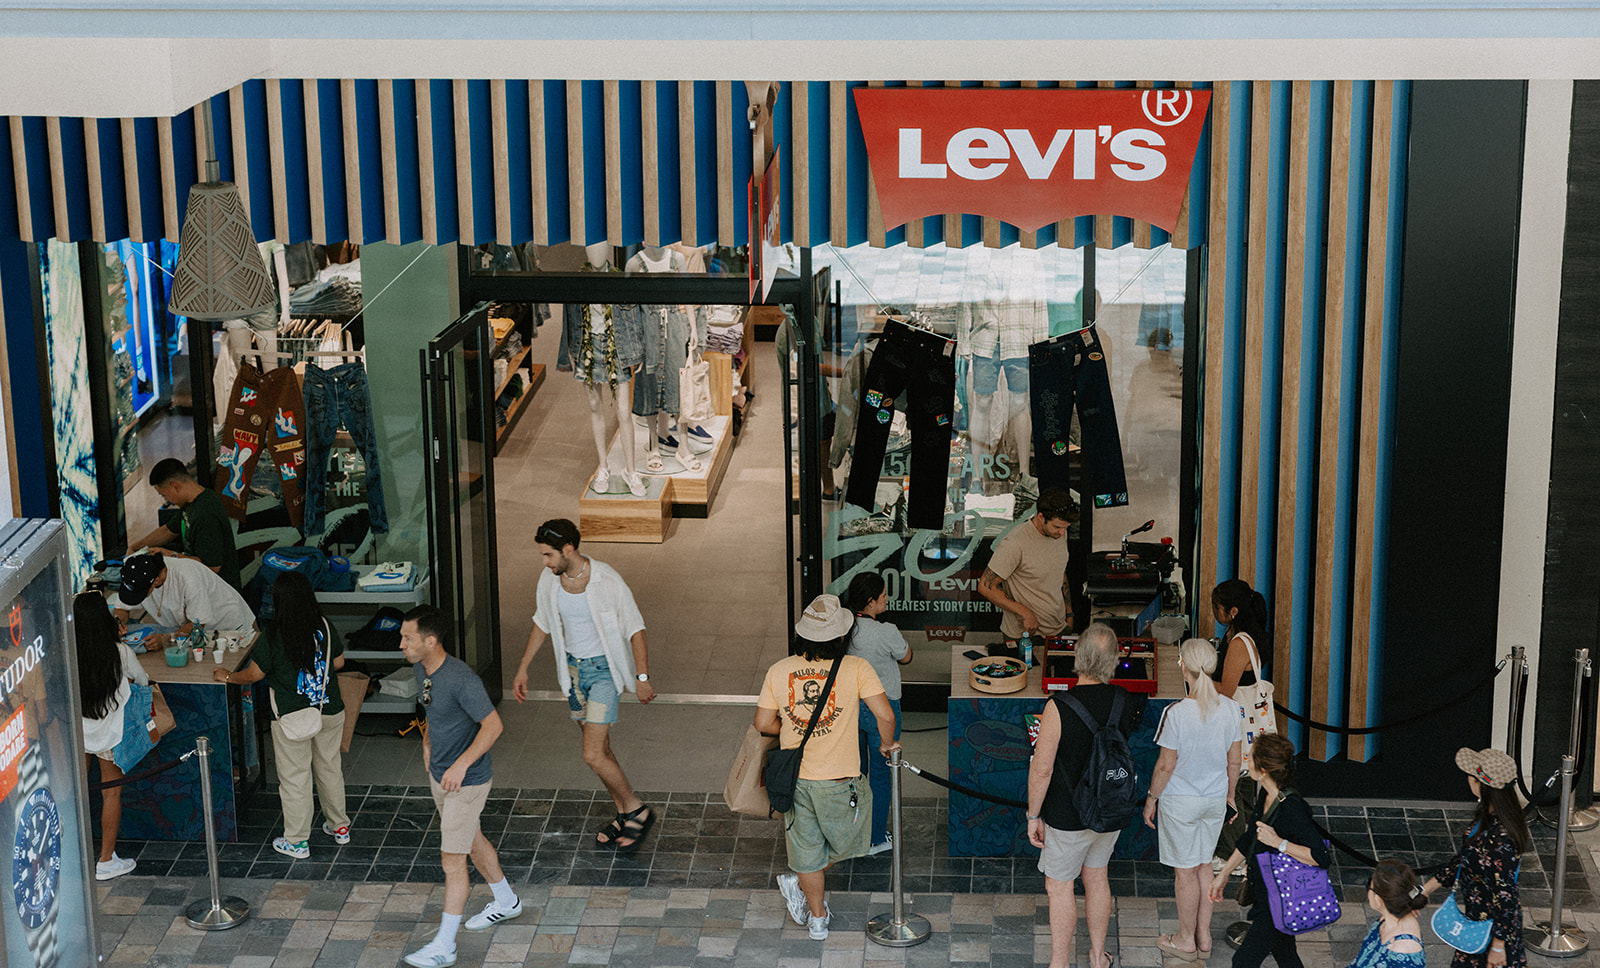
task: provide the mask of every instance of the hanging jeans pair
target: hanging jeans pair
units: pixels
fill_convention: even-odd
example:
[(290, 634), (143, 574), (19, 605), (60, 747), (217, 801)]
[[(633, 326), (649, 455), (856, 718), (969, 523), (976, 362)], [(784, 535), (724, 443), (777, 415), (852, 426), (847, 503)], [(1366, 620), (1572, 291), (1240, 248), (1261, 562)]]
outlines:
[(894, 409), (904, 411), (911, 439), (910, 486), (907, 521), (909, 527), (936, 530), (943, 529), (952, 434), (952, 417), (955, 389), (954, 342), (892, 320), (886, 324), (863, 380), (852, 467), (846, 493), (846, 501), (872, 511)]
[(1040, 488), (1069, 488), (1070, 456), (1069, 438), (1072, 407), (1077, 406), (1081, 436), (1081, 451), (1085, 472), (1084, 484), (1096, 508), (1125, 506), (1129, 503), (1120, 440), (1103, 347), (1093, 326), (1029, 346), (1034, 470)]
[(242, 522), (246, 517), (251, 478), (262, 453), (268, 446), (281, 479), (282, 500), (291, 523), (297, 528), (301, 527), (306, 496), (300, 480), (305, 468), (305, 416), (299, 378), (291, 367), (279, 367), (265, 373), (249, 362), (241, 362), (229, 401), (217, 463), (216, 486), (228, 515)]
[(361, 453), (365, 471), (364, 486), (370, 529), (374, 534), (388, 533), (385, 501), (366, 371), (361, 363), (351, 362), (325, 370), (312, 363), (306, 366), (304, 390), (309, 426), (309, 444), (305, 535), (318, 535), (324, 530), (329, 453), (339, 426), (344, 426)]

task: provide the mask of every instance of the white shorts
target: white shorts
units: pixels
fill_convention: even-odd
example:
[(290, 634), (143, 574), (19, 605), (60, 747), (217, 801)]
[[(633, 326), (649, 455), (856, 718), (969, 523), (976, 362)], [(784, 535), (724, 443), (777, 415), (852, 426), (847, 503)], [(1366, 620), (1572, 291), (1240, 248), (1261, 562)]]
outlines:
[(1158, 800), (1157, 824), (1160, 862), (1167, 866), (1181, 869), (1210, 864), (1224, 820), (1226, 805), (1225, 798), (1165, 795)]
[(1044, 844), (1037, 868), (1048, 877), (1056, 880), (1069, 882), (1077, 878), (1084, 868), (1104, 868), (1108, 866), (1120, 831), (1097, 832), (1090, 830), (1062, 831), (1044, 823)]

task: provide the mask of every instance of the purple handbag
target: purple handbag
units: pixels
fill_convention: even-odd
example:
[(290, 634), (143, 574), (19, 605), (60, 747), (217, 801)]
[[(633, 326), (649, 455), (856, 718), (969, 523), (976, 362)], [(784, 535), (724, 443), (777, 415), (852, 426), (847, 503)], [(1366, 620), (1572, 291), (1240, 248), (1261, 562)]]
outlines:
[(1285, 934), (1297, 935), (1312, 931), (1337, 921), (1341, 915), (1339, 900), (1326, 869), (1302, 863), (1290, 855), (1273, 850), (1256, 853), (1255, 860), (1261, 873), (1274, 927)]

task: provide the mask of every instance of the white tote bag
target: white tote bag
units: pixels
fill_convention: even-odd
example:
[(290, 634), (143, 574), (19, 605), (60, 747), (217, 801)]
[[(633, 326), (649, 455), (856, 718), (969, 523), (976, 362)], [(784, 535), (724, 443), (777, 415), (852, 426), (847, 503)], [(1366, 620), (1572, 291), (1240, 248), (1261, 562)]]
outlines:
[(1242, 709), (1242, 754), (1247, 756), (1258, 736), (1277, 732), (1275, 714), (1273, 706), (1274, 692), (1272, 684), (1264, 679), (1261, 666), (1253, 640), (1249, 635), (1241, 634), (1235, 637), (1244, 639), (1250, 657), (1255, 679), (1254, 684), (1238, 686), (1233, 697)]

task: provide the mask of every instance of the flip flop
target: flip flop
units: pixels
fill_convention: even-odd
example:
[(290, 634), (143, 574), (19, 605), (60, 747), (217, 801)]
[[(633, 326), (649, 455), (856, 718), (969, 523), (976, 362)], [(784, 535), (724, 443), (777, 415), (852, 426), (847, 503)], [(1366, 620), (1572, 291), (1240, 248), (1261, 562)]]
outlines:
[(1199, 960), (1200, 956), (1197, 950), (1185, 950), (1176, 946), (1170, 935), (1160, 935), (1156, 940), (1157, 947), (1170, 954), (1186, 962), (1194, 962)]
[[(623, 844), (614, 842), (617, 853), (630, 854), (637, 850), (655, 822), (656, 813), (645, 804), (627, 814), (619, 814), (617, 819), (622, 824), (622, 832), (617, 839), (628, 838), (632, 843)], [(648, 810), (648, 815), (642, 818), (638, 815)]]

